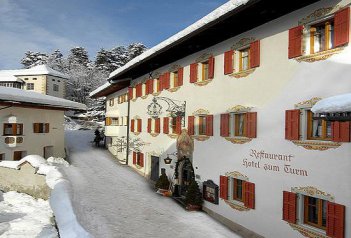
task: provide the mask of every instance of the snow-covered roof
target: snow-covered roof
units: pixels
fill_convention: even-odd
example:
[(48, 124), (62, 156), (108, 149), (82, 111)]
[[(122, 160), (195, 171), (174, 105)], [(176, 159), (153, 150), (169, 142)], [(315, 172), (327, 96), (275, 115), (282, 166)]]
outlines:
[(27, 91), (15, 88), (3, 87), (0, 86), (0, 102), (9, 102), (21, 104), (21, 103), (28, 104), (36, 104), (41, 106), (45, 106), (61, 108), (66, 109), (85, 110), (87, 109), (86, 105), (79, 103), (60, 98), (41, 94), (39, 93)]
[(18, 70), (0, 70), (0, 82), (22, 82), (23, 84), (23, 80), (20, 79), (15, 76), (14, 75), (20, 71)]
[(58, 77), (65, 79), (69, 79), (68, 75), (66, 75), (49, 67), (48, 65), (38, 65), (28, 69), (16, 70), (15, 74), (13, 75), (17, 76), (21, 76), (40, 75), (50, 75)]
[(136, 57), (130, 61), (125, 65), (112, 72), (109, 76), (109, 78), (115, 77), (122, 73), (126, 71), (132, 66), (142, 61), (155, 54), (159, 51), (167, 47), (176, 42), (181, 40), (195, 31), (208, 24), (214, 21), (222, 16), (227, 13), (242, 5), (246, 4), (250, 0), (230, 0), (196, 22), (186, 28), (162, 42), (150, 49), (146, 51), (142, 54)]
[(100, 92), (101, 91), (105, 90), (106, 89), (112, 85), (108, 82), (106, 82), (106, 83), (96, 89), (89, 94), (90, 97)]
[(344, 94), (330, 97), (323, 99), (319, 101), (312, 107), (311, 111), (315, 113), (323, 113), (344, 112), (351, 112), (351, 93), (347, 93), (349, 94)]
[(9, 168), (18, 169), (26, 162), (27, 162), (33, 166), (33, 167), (38, 168), (42, 165), (45, 164), (47, 164), (46, 160), (42, 157), (38, 155), (30, 155), (26, 156), (18, 161), (1, 161), (0, 163), (0, 167), (5, 167)]

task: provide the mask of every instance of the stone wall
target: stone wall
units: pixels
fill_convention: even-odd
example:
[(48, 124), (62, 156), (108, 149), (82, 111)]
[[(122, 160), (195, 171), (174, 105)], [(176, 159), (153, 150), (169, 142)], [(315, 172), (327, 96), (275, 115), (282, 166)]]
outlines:
[(0, 167), (0, 190), (6, 191), (16, 191), (21, 193), (25, 193), (32, 196), (36, 198), (41, 198), (47, 200), (50, 194), (50, 189), (47, 185), (45, 179), (45, 175), (36, 174), (36, 168), (32, 167), (29, 163), (26, 162), (20, 166), (20, 170), (10, 168)]

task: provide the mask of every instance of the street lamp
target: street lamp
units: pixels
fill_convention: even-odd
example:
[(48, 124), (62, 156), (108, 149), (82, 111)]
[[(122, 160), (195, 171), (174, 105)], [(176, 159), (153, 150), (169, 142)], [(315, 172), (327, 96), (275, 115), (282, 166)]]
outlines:
[(167, 156), (164, 160), (165, 164), (169, 165), (170, 163), (171, 165), (172, 160), (169, 156), (171, 155), (176, 157), (177, 156), (177, 152), (172, 152), (174, 153), (167, 154)]

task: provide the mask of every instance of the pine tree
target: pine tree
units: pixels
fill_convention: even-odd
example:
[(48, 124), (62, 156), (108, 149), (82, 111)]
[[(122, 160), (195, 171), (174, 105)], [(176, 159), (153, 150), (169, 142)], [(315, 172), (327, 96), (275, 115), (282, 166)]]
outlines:
[(203, 201), (202, 195), (200, 191), (198, 183), (194, 180), (196, 179), (192, 179), (191, 183), (190, 184), (186, 193), (185, 200), (186, 205), (198, 205), (198, 206), (202, 205)]
[(48, 60), (48, 55), (44, 53), (38, 52), (27, 51), (26, 53), (25, 51), (25, 55), (21, 60), (21, 64), (24, 65), (24, 68), (29, 68), (33, 67), (37, 65), (47, 64)]
[(62, 72), (66, 72), (64, 59), (63, 56), (63, 55), (59, 49), (56, 49), (48, 58), (48, 59), (47, 63), (49, 67), (55, 70)]
[(82, 47), (75, 47), (71, 49), (67, 59), (69, 69), (76, 67), (88, 67), (89, 62), (88, 52)]
[(145, 45), (141, 43), (133, 43), (128, 46), (128, 51), (129, 61), (146, 51), (146, 49), (147, 49)]

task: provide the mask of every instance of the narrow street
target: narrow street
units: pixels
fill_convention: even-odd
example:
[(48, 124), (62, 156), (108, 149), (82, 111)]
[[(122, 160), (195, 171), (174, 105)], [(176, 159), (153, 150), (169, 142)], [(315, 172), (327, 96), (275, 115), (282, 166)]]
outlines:
[(94, 148), (90, 143), (93, 139), (93, 131), (66, 131), (66, 144), (69, 150), (69, 159), (72, 165), (64, 170), (73, 187), (73, 204), (78, 220), (87, 231), (95, 237), (163, 237), (173, 238), (178, 237), (240, 237), (213, 219), (203, 212), (188, 212), (171, 199), (156, 194), (145, 179), (130, 168), (118, 164), (106, 150)]

